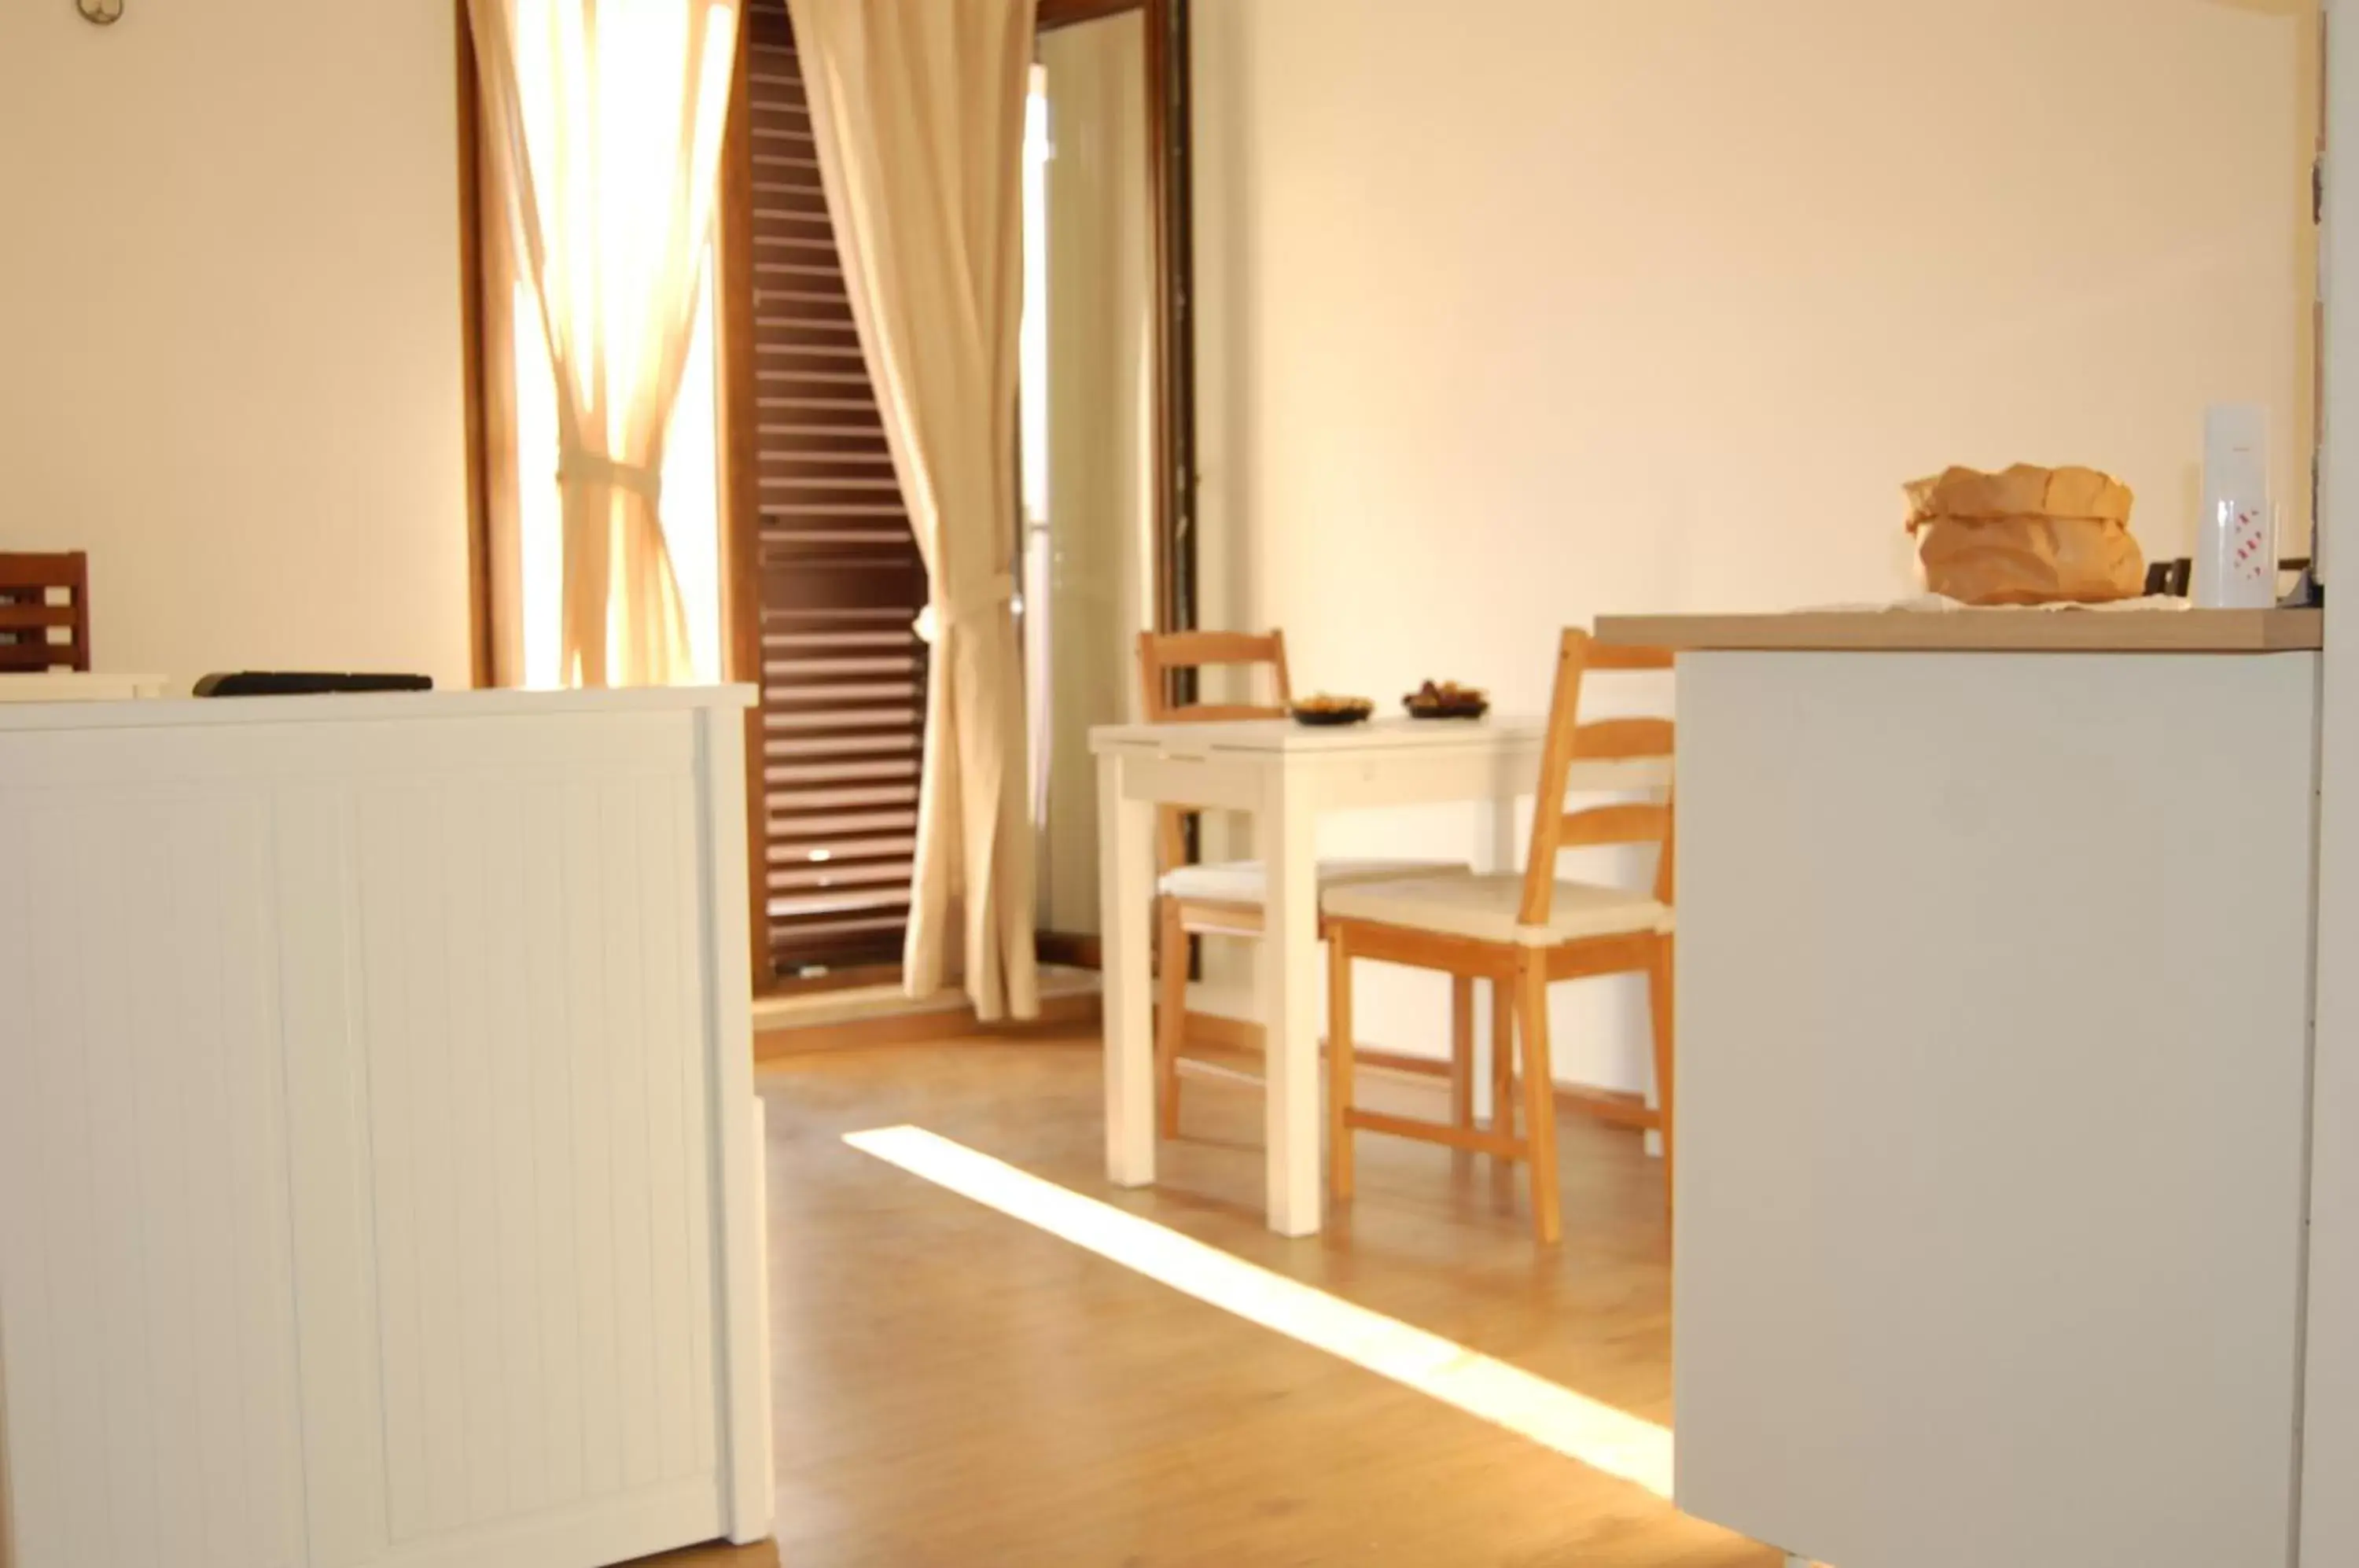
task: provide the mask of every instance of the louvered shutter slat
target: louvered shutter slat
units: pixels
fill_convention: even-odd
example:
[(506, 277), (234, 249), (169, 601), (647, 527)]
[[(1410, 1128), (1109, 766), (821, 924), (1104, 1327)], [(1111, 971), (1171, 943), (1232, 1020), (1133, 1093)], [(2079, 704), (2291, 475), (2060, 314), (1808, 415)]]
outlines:
[(755, 493), (758, 508), (764, 903), (771, 963), (779, 973), (897, 960), (908, 921), (928, 670), (926, 650), (910, 627), (926, 601), (925, 580), (862, 354), (824, 198), (799, 64), (782, 5), (766, 4), (755, 12), (747, 71), (750, 152)]

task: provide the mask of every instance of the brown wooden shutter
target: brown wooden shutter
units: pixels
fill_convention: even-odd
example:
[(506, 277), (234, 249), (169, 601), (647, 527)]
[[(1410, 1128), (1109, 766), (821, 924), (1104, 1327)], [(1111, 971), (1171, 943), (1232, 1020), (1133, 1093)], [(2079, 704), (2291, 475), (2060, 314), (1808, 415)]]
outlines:
[(89, 586), (87, 555), (79, 552), (0, 554), (0, 672), (38, 672), (60, 670), (87, 672), (91, 670)]
[(898, 961), (908, 921), (925, 712), (926, 649), (910, 627), (927, 599), (926, 584), (857, 336), (824, 197), (793, 38), (781, 3), (766, 0), (752, 11), (746, 78), (751, 180), (752, 345), (762, 710), (763, 842), (758, 845), (770, 963), (776, 975)]

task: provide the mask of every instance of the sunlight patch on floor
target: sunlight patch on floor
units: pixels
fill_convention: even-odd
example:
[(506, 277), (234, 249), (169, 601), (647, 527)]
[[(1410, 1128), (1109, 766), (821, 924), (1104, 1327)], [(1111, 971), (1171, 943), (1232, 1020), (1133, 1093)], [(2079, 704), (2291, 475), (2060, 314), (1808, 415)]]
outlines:
[(903, 1126), (845, 1134), (850, 1146), (1215, 1306), (1353, 1363), (1599, 1470), (1669, 1497), (1673, 1441), (1668, 1429), (1591, 1399), (1505, 1363), (1262, 1268), (1134, 1214), (1095, 1201), (919, 1127)]

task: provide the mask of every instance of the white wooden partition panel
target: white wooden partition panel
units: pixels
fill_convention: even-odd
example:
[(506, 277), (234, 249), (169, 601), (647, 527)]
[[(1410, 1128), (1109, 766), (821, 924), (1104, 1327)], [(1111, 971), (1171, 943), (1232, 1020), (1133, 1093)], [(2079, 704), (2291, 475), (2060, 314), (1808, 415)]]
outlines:
[(765, 1533), (769, 1509), (750, 1056), (744, 1020), (745, 904), (738, 692), (659, 702), (497, 696), (335, 702), (123, 705), (123, 720), (0, 727), (0, 1339), (18, 1568), (587, 1568), (700, 1540)]
[(1674, 1279), (1678, 1504), (1695, 1515), (1842, 1568), (2285, 1568), (2291, 1560), (2300, 1398), (2301, 1208), (2308, 1057), (2316, 655), (1701, 653), (1680, 657), (1680, 1149)]
[(270, 1564), (300, 1562), (304, 1532), (285, 1105), (281, 1092), (267, 815), (263, 801), (225, 790), (133, 784), (126, 791), (21, 787), (14, 747), (0, 827), (0, 996), (6, 997), (5, 1087), (0, 1087), (0, 1323), (5, 1324), (16, 1523), (24, 1565), (160, 1563), (176, 1547), (192, 1565)]

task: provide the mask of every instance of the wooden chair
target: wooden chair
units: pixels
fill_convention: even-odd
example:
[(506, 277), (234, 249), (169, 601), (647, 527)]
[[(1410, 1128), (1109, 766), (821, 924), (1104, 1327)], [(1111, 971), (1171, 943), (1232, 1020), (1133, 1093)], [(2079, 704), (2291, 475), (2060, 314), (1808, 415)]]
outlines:
[[(1179, 1063), (1185, 1045), (1189, 936), (1210, 935), (1258, 938), (1264, 930), (1265, 877), (1260, 861), (1187, 865), (1183, 808), (1166, 808), (1159, 812), (1158, 849), (1158, 949), (1160, 965), (1156, 1037), (1160, 1136), (1177, 1137), (1180, 1094)], [(1215, 632), (1141, 633), (1138, 647), (1146, 717), (1153, 723), (1218, 723), (1286, 718), (1291, 696), (1283, 633), (1260, 635)], [(1170, 697), (1173, 671), (1217, 667), (1267, 669), (1273, 677), (1276, 703), (1174, 703)], [(1411, 860), (1321, 861), (1318, 870), (1321, 889), (1353, 881), (1466, 872), (1463, 864)]]
[[(1572, 1094), (1566, 1098), (1620, 1123), (1660, 1131), (1667, 1183), (1673, 1160), (1672, 911), (1673, 818), (1669, 789), (1675, 727), (1668, 718), (1624, 718), (1582, 724), (1577, 719), (1584, 675), (1593, 670), (1658, 670), (1671, 668), (1668, 651), (1603, 647), (1574, 628), (1561, 641), (1527, 865), (1522, 875), (1430, 878), (1340, 887), (1321, 898), (1330, 966), (1330, 1187), (1334, 1202), (1349, 1201), (1353, 1181), (1353, 1137), (1359, 1129), (1388, 1133), (1529, 1162), (1535, 1227), (1543, 1245), (1560, 1236), (1547, 987), (1558, 981), (1636, 971), (1648, 976), (1658, 1105), (1653, 1110), (1604, 1095)], [(1442, 971), (1453, 976), (1452, 1120), (1440, 1124), (1378, 1114), (1353, 1106), (1352, 964), (1360, 958)], [(1661, 851), (1652, 891), (1634, 892), (1557, 878), (1556, 861), (1561, 848), (1656, 844)], [(1494, 1120), (1487, 1131), (1473, 1125), (1469, 1006), (1474, 979), (1492, 981), (1495, 1004)], [(1659, 801), (1563, 810), (1568, 789), (1624, 791), (1640, 784), (1661, 786)], [(1522, 1040), (1526, 1131), (1516, 1135), (1509, 1033)], [(1499, 1004), (1512, 995), (1514, 1029)]]
[[(87, 558), (83, 552), (40, 554), (0, 554), (0, 673), (23, 673), (63, 670), (85, 672), (91, 670), (91, 653)], [(52, 639), (53, 628), (64, 629), (63, 640)], [(63, 603), (51, 603), (52, 593), (60, 595)]]

